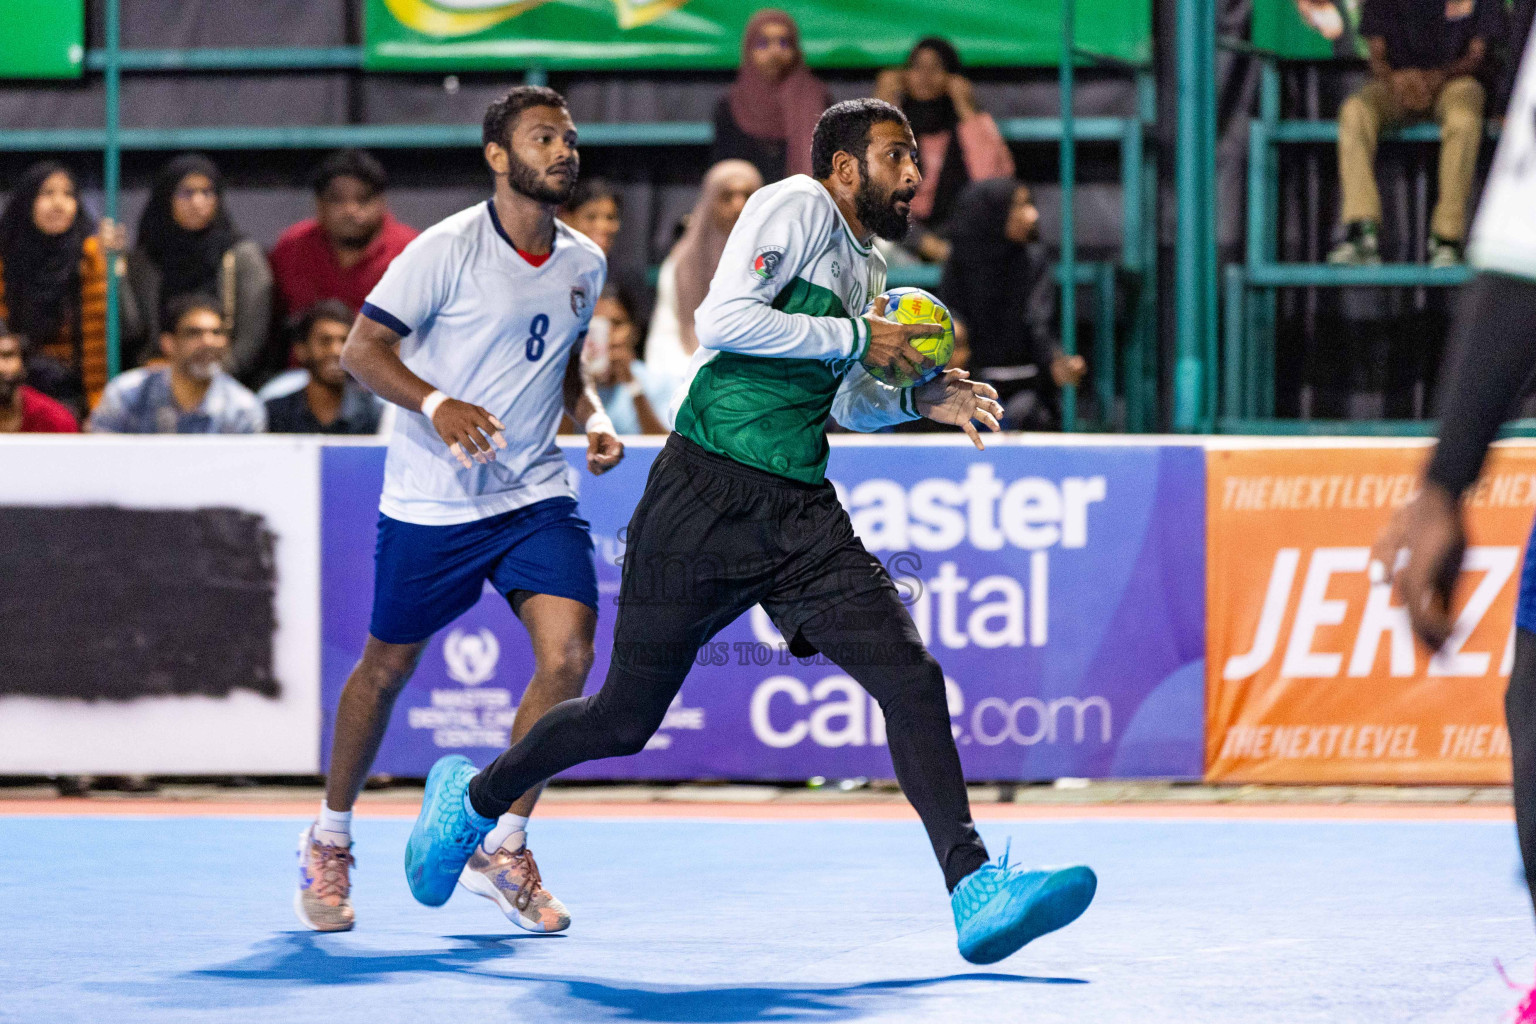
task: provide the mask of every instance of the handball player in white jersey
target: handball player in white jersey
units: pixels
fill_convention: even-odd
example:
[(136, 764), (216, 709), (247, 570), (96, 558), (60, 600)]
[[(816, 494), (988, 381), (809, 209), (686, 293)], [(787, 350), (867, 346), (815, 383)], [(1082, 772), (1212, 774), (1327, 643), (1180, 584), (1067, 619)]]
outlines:
[[(1424, 471), (1418, 495), (1399, 510), (1376, 543), (1370, 568), (1373, 581), (1395, 584), (1417, 635), (1432, 652), (1441, 649), (1455, 634), (1453, 601), (1467, 545), (1462, 501), (1479, 477), (1490, 443), (1530, 389), (1536, 372), (1536, 53), (1529, 37), (1474, 227), (1468, 257), (1478, 272), (1459, 297), (1443, 374), (1438, 443)], [(1515, 612), (1514, 660), (1504, 702), (1511, 747), (1514, 809), (1528, 892), (1536, 901), (1536, 543), (1528, 543)], [(1536, 988), (1527, 991), (1510, 1019), (1519, 1024), (1536, 1024)]]
[[(431, 636), (473, 606), (487, 580), (504, 595), (529, 634), (537, 664), (511, 728), (514, 741), (553, 705), (581, 694), (593, 655), (597, 592), (589, 525), (577, 515), (574, 488), (555, 436), (563, 412), (587, 428), (587, 469), (598, 475), (619, 463), (624, 451), (596, 395), (580, 376), (578, 352), (607, 271), (599, 246), (555, 218), (578, 180), (577, 135), (561, 95), (545, 87), (520, 86), (491, 105), (484, 119), (484, 156), (494, 175), (494, 196), (427, 229), (396, 258), (366, 301), (343, 350), (343, 364), (364, 386), (401, 408), (389, 445), (379, 519), (373, 612), (364, 655), (347, 680), (338, 706), (322, 816), (301, 835), (296, 910), (304, 925), (327, 932), (352, 928), (350, 811), (378, 751), (395, 699), (413, 672)], [(570, 924), (567, 909), (544, 888), (526, 841), (527, 819), (539, 794), (535, 789), (512, 807), (480, 844), (461, 876), (461, 885), (496, 902), (512, 922), (531, 931), (561, 931)]]

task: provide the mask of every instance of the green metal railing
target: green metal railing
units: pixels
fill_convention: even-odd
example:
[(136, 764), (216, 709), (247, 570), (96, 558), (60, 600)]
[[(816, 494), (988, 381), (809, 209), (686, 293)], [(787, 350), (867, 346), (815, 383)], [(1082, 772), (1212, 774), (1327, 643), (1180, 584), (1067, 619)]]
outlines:
[[(1225, 39), (1222, 45), (1249, 53), (1261, 61), (1258, 118), (1250, 119), (1248, 145), (1246, 247), (1244, 262), (1222, 269), (1223, 301), (1219, 431), (1226, 432), (1290, 434), (1324, 434), (1347, 433), (1392, 436), (1413, 436), (1434, 433), (1431, 421), (1388, 420), (1372, 422), (1292, 421), (1275, 419), (1275, 334), (1277, 314), (1277, 289), (1370, 287), (1397, 288), (1458, 287), (1473, 275), (1467, 266), (1437, 267), (1414, 263), (1387, 263), (1371, 266), (1336, 266), (1324, 263), (1283, 263), (1278, 260), (1279, 145), (1337, 144), (1339, 128), (1334, 120), (1283, 120), (1281, 116), (1279, 59), (1276, 55)], [(1381, 142), (1435, 142), (1441, 137), (1437, 125), (1417, 124), (1382, 133)]]
[[(1061, 117), (1001, 118), (997, 124), (1004, 139), (1014, 143), (1059, 144), (1063, 187), (1063, 256), (1066, 267), (1057, 277), (1094, 288), (1094, 391), (1106, 416), (1114, 407), (1117, 379), (1122, 380), (1126, 427), (1140, 432), (1156, 428), (1158, 384), (1156, 289), (1156, 160), (1145, 141), (1155, 118), (1155, 88), (1150, 67), (1101, 56), (1072, 46), (1075, 2), (1067, 0), (1063, 10), (1063, 56), (1058, 69), (1062, 86)], [(0, 132), (0, 151), (23, 152), (73, 151), (102, 153), (107, 216), (117, 219), (122, 153), (135, 151), (323, 149), (354, 146), (379, 149), (479, 147), (480, 131), (476, 125), (430, 124), (122, 128), (121, 73), (357, 71), (363, 68), (363, 49), (358, 46), (262, 48), (125, 49), (120, 48), (120, 0), (103, 0), (105, 31), (102, 48), (86, 53), (85, 69), (104, 75), (105, 123), (101, 129), (31, 129)], [(1075, 225), (1072, 213), (1078, 143), (1118, 145), (1122, 194), (1122, 245), (1118, 264), (1076, 262)], [(597, 123), (580, 126), (584, 147), (708, 146), (714, 139), (710, 122), (662, 122), (658, 123)], [(1133, 116), (1076, 117), (1072, 108), (1074, 65), (1079, 61), (1132, 73), (1137, 107)], [(108, 357), (110, 373), (121, 368), (115, 274), (109, 274)], [(1062, 343), (1068, 353), (1076, 353), (1076, 287), (1062, 288)], [(1115, 332), (1116, 290), (1122, 285), (1129, 289), (1128, 334), (1124, 346), (1117, 346)], [(1068, 389), (1064, 402), (1068, 429), (1076, 420), (1075, 389)], [(536, 68), (523, 74), (526, 81), (542, 84), (547, 76)]]

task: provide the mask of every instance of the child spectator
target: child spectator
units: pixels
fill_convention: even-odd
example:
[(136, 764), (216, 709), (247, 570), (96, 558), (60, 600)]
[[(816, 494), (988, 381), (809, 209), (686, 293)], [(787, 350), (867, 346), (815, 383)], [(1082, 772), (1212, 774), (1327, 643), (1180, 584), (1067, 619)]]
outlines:
[(216, 166), (206, 157), (191, 154), (175, 157), (158, 172), (139, 224), (137, 246), (127, 254), (128, 273), (121, 299), (124, 350), (136, 365), (158, 355), (161, 314), (168, 299), (187, 294), (206, 294), (218, 298), (230, 336), (230, 368), (237, 377), (248, 378), (257, 367), (268, 338), (272, 301), (272, 273), (260, 246), (239, 233), (226, 206), (223, 180)]
[(90, 419), (89, 428), (93, 432), (212, 434), (261, 433), (265, 428), (265, 412), (257, 397), (223, 370), (230, 343), (219, 302), (208, 296), (194, 295), (173, 298), (166, 311), (160, 345), (167, 364), (130, 370), (111, 380)]
[(875, 96), (900, 107), (908, 117), (917, 140), (923, 179), (911, 204), (913, 229), (906, 245), (925, 260), (942, 263), (948, 256), (947, 225), (959, 193), (972, 181), (1012, 177), (1016, 171), (1012, 156), (992, 117), (977, 106), (973, 85), (963, 76), (960, 56), (952, 44), (940, 37), (930, 36), (915, 43), (902, 69), (884, 71), (876, 81)]
[(671, 395), (666, 382), (657, 379), (635, 355), (639, 332), (631, 302), (618, 288), (608, 285), (596, 304), (582, 355), (583, 364), (619, 434), (667, 434), (671, 428), (669, 406)]
[(0, 220), (0, 316), (32, 343), (31, 376), (36, 389), (80, 411), (96, 403), (107, 380), (106, 326), (107, 238), (116, 233), (106, 226), (99, 235), (97, 223), (81, 206), (75, 176), (60, 163), (46, 161), (30, 166), (14, 189)]
[(77, 422), (67, 407), (28, 386), (26, 382), (26, 366), (27, 346), (25, 340), (12, 332), (0, 320), (0, 433), (76, 433), (79, 429)]
[(378, 431), (380, 408), (377, 398), (353, 382), (341, 365), (341, 352), (355, 317), (339, 300), (324, 300), (305, 313), (296, 326), (293, 347), (295, 361), (308, 375), (307, 383), (295, 392), (266, 401), (267, 428), (270, 433), (341, 434), (372, 434)]
[(832, 101), (828, 89), (805, 65), (796, 22), (783, 10), (767, 9), (756, 12), (747, 24), (742, 37), (742, 59), (735, 81), (715, 109), (712, 162), (740, 158), (753, 164), (765, 182), (775, 182), (790, 174), (810, 174), (811, 141), (817, 121)]
[(1013, 179), (992, 179), (967, 185), (956, 201), (952, 224), (953, 249), (943, 272), (941, 293), (956, 322), (957, 344), (963, 335), (965, 348), (950, 365), (963, 365), (976, 378), (994, 385), (1005, 408), (1003, 422), (1008, 429), (1051, 430), (1060, 428), (1060, 387), (1081, 382), (1087, 365), (1081, 356), (1068, 356), (1060, 349), (1055, 336), (1056, 286), (1049, 261), (1037, 239), (1038, 214), (1027, 186)]

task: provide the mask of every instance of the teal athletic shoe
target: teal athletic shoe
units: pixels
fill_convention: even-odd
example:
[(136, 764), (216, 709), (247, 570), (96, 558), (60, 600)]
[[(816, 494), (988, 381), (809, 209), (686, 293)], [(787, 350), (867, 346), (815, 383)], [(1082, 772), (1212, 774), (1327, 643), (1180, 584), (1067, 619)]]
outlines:
[(442, 906), (451, 895), (470, 856), (495, 825), (495, 820), (472, 816), (466, 805), (467, 786), (478, 771), (466, 757), (456, 754), (443, 757), (434, 764), (427, 778), (422, 807), (409, 838), (405, 854), (405, 871), (412, 894), (419, 902), (428, 906)]
[(975, 964), (992, 964), (1007, 957), (1038, 937), (1059, 929), (1077, 919), (1088, 907), (1096, 893), (1097, 879), (1091, 868), (1082, 865), (1056, 869), (1024, 870), (1009, 866), (1007, 850), (1001, 859), (986, 864), (960, 881), (951, 895), (960, 952), (963, 958)]

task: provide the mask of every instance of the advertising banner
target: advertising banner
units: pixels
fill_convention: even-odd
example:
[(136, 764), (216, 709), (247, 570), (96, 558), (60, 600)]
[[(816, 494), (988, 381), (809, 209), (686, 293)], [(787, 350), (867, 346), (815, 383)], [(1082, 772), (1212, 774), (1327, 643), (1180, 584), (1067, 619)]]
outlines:
[[(834, 443), (828, 472), (863, 541), (891, 570), (930, 649), (946, 671), (951, 722), (968, 776), (978, 780), (1026, 780), (1073, 776), (1199, 777), (1202, 768), (1204, 575), (1204, 456), (1198, 447), (991, 444), (985, 453), (947, 440), (941, 444)], [(810, 777), (892, 777), (883, 718), (868, 694), (826, 659), (794, 659), (761, 609), (753, 609), (704, 648), (660, 730), (640, 755), (580, 765), (564, 778), (803, 780)], [(415, 676), (399, 700), (375, 770), (419, 777), (444, 753), (459, 751), (484, 764), (504, 748), (522, 689), (533, 669), (528, 640), (504, 600), (487, 587), (480, 603), (432, 640)], [(366, 637), (372, 596), (373, 552), (384, 452), (378, 447), (329, 447), (323, 463), (323, 684), (326, 744), (341, 689)], [(601, 686), (609, 660), (625, 528), (657, 449), (635, 438), (622, 465), (599, 479), (579, 470), (582, 515), (592, 523), (602, 603), (589, 694)], [(573, 467), (583, 464), (584, 447), (567, 451)]]
[(314, 442), (273, 438), (22, 437), (0, 440), (0, 677), (0, 774), (313, 774), (319, 767), (319, 448)]
[(1256, 46), (1273, 52), (1281, 58), (1298, 60), (1361, 59), (1367, 56), (1367, 48), (1358, 31), (1362, 0), (1254, 0), (1252, 21), (1252, 42)]
[[(731, 0), (365, 0), (365, 65), (371, 69), (473, 70), (539, 67), (556, 70), (614, 68), (733, 69), (740, 63), (742, 30), (758, 6)], [(787, 0), (779, 5), (797, 20), (807, 61), (817, 67), (868, 67), (901, 63), (915, 40), (936, 33), (949, 38), (969, 65), (1054, 66), (1062, 49), (1060, 0), (888, 0), (879, 4), (855, 4), (840, 0)], [(1145, 0), (1077, 0), (1076, 45), (1123, 60), (1146, 61), (1151, 57), (1151, 4)]]
[(1289, 783), (1494, 784), (1510, 781), (1509, 744), (1501, 701), (1513, 658), (1513, 612), (1523, 551), (1536, 505), (1536, 445), (1497, 447), (1469, 502), (1469, 543), (1455, 600), (1456, 628), (1445, 650), (1431, 659), (1412, 637), (1406, 614), (1386, 585), (1372, 586), (1368, 578), (1369, 548), (1391, 513), (1413, 495), (1426, 452), (1422, 445), (1209, 451), (1208, 467), (1208, 591), (1207, 778), (1213, 781)]
[(30, 3), (13, 0), (0, 3), (0, 78), (79, 78), (84, 67), (84, 0), (51, 0)]

